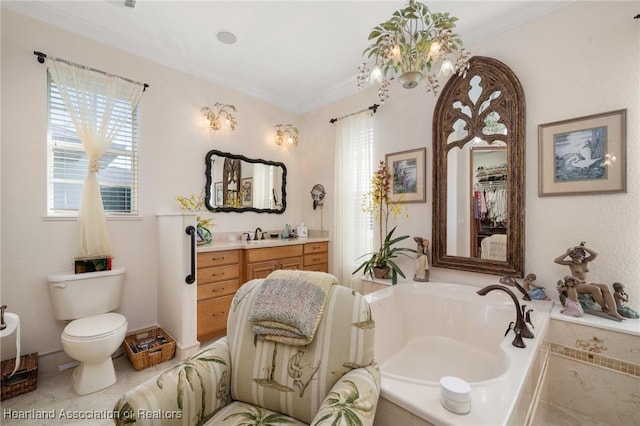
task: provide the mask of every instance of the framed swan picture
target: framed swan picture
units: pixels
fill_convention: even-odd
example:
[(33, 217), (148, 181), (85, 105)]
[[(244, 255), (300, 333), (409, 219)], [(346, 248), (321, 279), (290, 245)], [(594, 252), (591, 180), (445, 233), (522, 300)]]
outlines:
[(626, 110), (617, 110), (609, 112), (539, 125), (538, 134), (539, 174), (538, 178), (539, 196), (570, 195), (586, 195), (606, 193), (626, 192)]

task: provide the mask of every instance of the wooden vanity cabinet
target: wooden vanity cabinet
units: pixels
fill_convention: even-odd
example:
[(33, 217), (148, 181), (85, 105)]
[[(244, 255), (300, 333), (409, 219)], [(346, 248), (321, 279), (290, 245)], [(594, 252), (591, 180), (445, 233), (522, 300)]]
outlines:
[(312, 243), (304, 243), (304, 270), (326, 272), (328, 272), (328, 242), (316, 242)]
[(242, 272), (243, 254), (242, 250), (228, 250), (224, 251), (199, 252), (197, 256), (197, 337), (201, 342), (226, 334), (227, 317), (233, 297), (243, 282)]
[(276, 247), (267, 247), (247, 250), (246, 257), (247, 266), (246, 267), (246, 277), (247, 281), (252, 279), (265, 278), (272, 272), (279, 269), (287, 269), (302, 270), (304, 266), (304, 252), (303, 245), (288, 245)]

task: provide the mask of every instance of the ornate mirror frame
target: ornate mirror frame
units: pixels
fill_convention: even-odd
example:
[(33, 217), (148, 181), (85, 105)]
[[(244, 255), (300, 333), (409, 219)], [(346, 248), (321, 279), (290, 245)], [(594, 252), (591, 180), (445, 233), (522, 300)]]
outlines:
[[(470, 59), (470, 67), (465, 78), (454, 75), (446, 84), (436, 104), (433, 119), (433, 149), (434, 153), (433, 182), (433, 231), (432, 260), (433, 266), (491, 274), (522, 277), (524, 272), (525, 172), (525, 99), (522, 87), (518, 79), (511, 69), (498, 60), (486, 57), (477, 56)], [(471, 142), (478, 136), (490, 145), (497, 140), (505, 142), (507, 147), (507, 250), (506, 261), (500, 261), (469, 257), (447, 255), (447, 173), (447, 164), (448, 154), (451, 149), (460, 149)], [(494, 111), (499, 115), (499, 122), (506, 126), (506, 134), (483, 134), (487, 114)], [(461, 119), (464, 123), (467, 135), (462, 139), (448, 143), (449, 136)], [(482, 93), (475, 103), (470, 99), (471, 79), (475, 76), (479, 76)], [(453, 108), (456, 101), (471, 108), (471, 116), (466, 115), (461, 108)], [(483, 110), (480, 106), (490, 100), (490, 108)], [(500, 94), (490, 99), (496, 92)]]
[[(205, 207), (212, 212), (244, 212), (249, 211), (259, 213), (270, 213), (281, 214), (285, 212), (286, 208), (286, 186), (287, 170), (284, 163), (260, 159), (256, 159), (248, 158), (242, 155), (234, 154), (217, 150), (210, 150), (205, 157), (205, 164), (206, 168), (205, 173), (206, 178), (205, 191)], [(276, 204), (275, 208), (260, 208), (244, 206), (240, 207), (222, 206), (217, 206), (215, 202), (215, 196), (213, 188), (213, 157), (219, 157), (224, 159), (224, 166), (233, 170), (234, 179), (238, 181), (242, 180), (242, 170), (248, 166), (255, 164), (261, 164), (275, 167), (280, 169), (281, 173), (281, 179), (280, 194), (274, 194)], [(222, 180), (223, 193), (226, 192), (229, 183), (225, 172), (225, 176)]]

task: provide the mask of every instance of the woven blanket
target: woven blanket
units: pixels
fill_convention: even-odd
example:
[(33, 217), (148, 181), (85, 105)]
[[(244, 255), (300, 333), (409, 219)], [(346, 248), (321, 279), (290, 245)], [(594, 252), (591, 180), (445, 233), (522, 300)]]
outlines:
[(288, 270), (278, 270), (273, 272), (264, 280), (259, 289), (250, 313), (249, 320), (253, 322), (253, 331), (258, 337), (266, 340), (298, 346), (309, 344), (313, 339), (314, 335), (322, 316), (327, 298), (332, 285), (337, 284), (337, 279), (332, 275), (323, 272)]

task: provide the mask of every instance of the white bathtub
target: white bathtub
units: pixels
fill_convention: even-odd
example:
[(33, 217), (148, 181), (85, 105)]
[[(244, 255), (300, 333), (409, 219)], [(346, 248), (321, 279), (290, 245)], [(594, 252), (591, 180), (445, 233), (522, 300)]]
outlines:
[[(376, 355), (382, 374), (382, 397), (423, 420), (438, 425), (497, 425), (508, 424), (542, 338), (525, 339), (526, 349), (517, 348), (511, 345), (514, 335), (512, 331), (504, 338), (507, 327), (517, 317), (513, 300), (503, 291), (495, 290), (484, 296), (477, 295), (478, 287), (456, 284), (428, 282), (399, 284), (367, 295), (376, 325)], [(440, 405), (439, 379), (444, 376), (458, 376), (471, 384), (471, 413), (464, 415), (453, 414)], [(539, 301), (520, 301), (532, 309), (533, 333), (542, 337), (547, 326), (552, 303)]]

